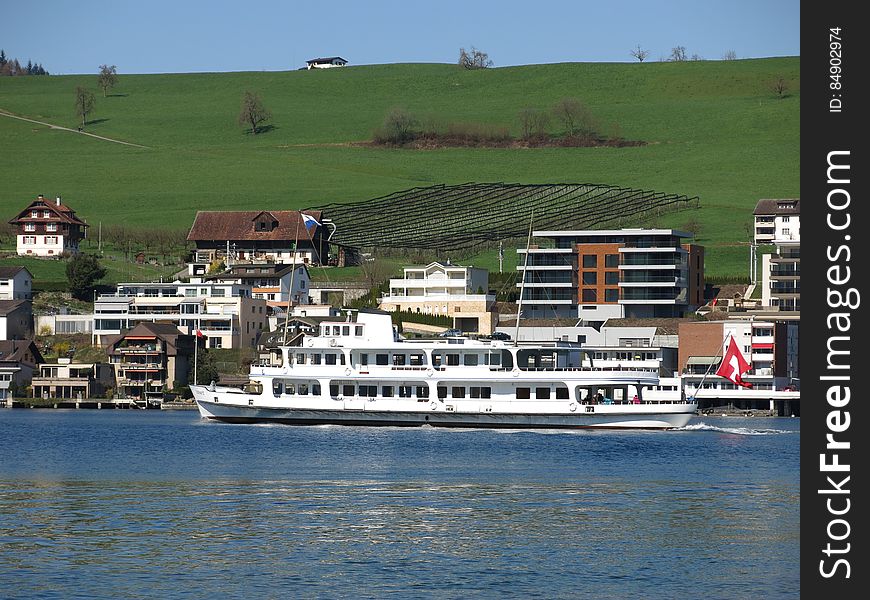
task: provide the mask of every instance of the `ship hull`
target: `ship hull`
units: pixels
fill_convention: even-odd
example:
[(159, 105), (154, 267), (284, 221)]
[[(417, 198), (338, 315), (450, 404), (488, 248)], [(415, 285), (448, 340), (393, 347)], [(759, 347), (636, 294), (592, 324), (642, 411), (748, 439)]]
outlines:
[(694, 414), (694, 405), (663, 406), (660, 412), (642, 411), (634, 405), (618, 406), (596, 406), (594, 412), (548, 414), (521, 412), (478, 412), (455, 410), (411, 410), (325, 409), (252, 406), (208, 401), (198, 398), (197, 402), (201, 416), (208, 419), (231, 423), (278, 423), (292, 425), (313, 425), (334, 424), (339, 425), (417, 427), (423, 426), (469, 428), (528, 429), (666, 429), (684, 427)]

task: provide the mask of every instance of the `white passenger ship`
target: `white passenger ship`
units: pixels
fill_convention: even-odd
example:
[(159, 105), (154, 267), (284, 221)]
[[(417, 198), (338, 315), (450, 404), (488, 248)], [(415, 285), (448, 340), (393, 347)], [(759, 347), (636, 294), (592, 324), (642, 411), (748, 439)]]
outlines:
[(346, 321), (322, 322), (318, 336), (305, 336), (300, 346), (282, 346), (280, 366), (251, 366), (250, 383), (242, 389), (212, 384), (191, 386), (202, 417), (228, 422), (277, 422), (291, 424), (323, 424), (513, 428), (674, 428), (686, 425), (698, 406), (692, 401), (657, 401), (643, 398), (643, 388), (658, 383), (657, 371), (640, 368), (603, 369), (594, 367), (578, 344), (566, 342), (522, 343), (456, 337), (414, 341), (401, 339), (393, 326), (389, 312), (362, 310), (348, 314)]

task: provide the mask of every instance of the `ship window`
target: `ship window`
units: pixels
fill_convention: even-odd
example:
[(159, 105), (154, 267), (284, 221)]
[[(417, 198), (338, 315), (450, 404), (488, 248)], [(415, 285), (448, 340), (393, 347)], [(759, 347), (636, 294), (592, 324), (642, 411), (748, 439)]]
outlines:
[(340, 335), (341, 327), (342, 326), (334, 325), (332, 328), (332, 335), (336, 336)]
[(342, 387), (342, 394), (345, 396), (353, 396), (355, 392), (355, 386), (352, 384), (343, 384)]
[(424, 354), (410, 354), (410, 360), (409, 364), (413, 366), (421, 366), (425, 364)]
[(536, 387), (536, 399), (545, 399), (545, 400), (550, 398), (550, 388), (546, 387)]
[(458, 366), (459, 364), (459, 355), (457, 354), (449, 354), (445, 356), (447, 357), (447, 365), (450, 366)]
[(501, 363), (501, 354), (499, 353), (489, 354), (489, 364), (492, 366), (499, 366)]
[(394, 392), (393, 390), (393, 386), (382, 386), (381, 391), (381, 393), (382, 397), (386, 398), (393, 397)]
[(299, 394), (297, 395), (308, 395), (309, 390), (309, 386), (306, 384), (299, 384), (297, 393)]
[(432, 357), (433, 365), (435, 367), (440, 367), (442, 363), (442, 357), (440, 354), (434, 353)]
[(556, 399), (569, 399), (569, 391), (567, 387), (558, 386), (556, 389)]
[(331, 396), (338, 396), (339, 394), (339, 385), (336, 383), (331, 383), (329, 387)]
[(462, 386), (454, 386), (451, 390), (451, 394), (452, 398), (465, 398), (465, 388)]
[(481, 388), (481, 398), (488, 399), (491, 397), (491, 388), (488, 386), (484, 386), (482, 387)]
[(470, 398), (476, 399), (481, 397), (480, 392), (481, 388), (476, 386), (473, 386), (469, 388), (469, 394)]
[(336, 363), (336, 355), (334, 354), (325, 354), (325, 364), (330, 365), (335, 365)]
[(345, 356), (343, 353), (339, 355), (339, 363), (342, 365), (346, 365)]
[(311, 364), (313, 365), (317, 365), (321, 364), (321, 354), (317, 353), (315, 353), (311, 355)]
[(356, 326), (355, 327), (355, 336), (359, 337), (363, 336), (363, 327), (364, 326), (358, 325)]
[(273, 381), (273, 395), (275, 396), (279, 396), (282, 394), (283, 388), (283, 384), (281, 380), (277, 379)]
[(424, 399), (429, 397), (429, 390), (428, 386), (417, 386), (416, 389), (416, 395), (418, 398), (422, 398)]
[(516, 399), (530, 399), (530, 388), (521, 387), (516, 389)]
[(288, 383), (286, 386), (286, 393), (289, 395), (295, 395), (295, 385), (293, 384)]
[(345, 336), (349, 336), (350, 334), (350, 326), (342, 326), (342, 335)]
[(464, 358), (464, 366), (478, 366), (479, 358), (477, 354), (465, 354), (463, 358)]
[(367, 366), (368, 364), (368, 355), (367, 353), (364, 353), (360, 354), (360, 365), (363, 366)]
[(379, 365), (388, 365), (388, 355), (386, 354), (376, 354), (376, 364)]
[(313, 384), (312, 385), (312, 395), (319, 396), (321, 395), (321, 387), (319, 383), (315, 383)]
[(437, 394), (438, 398), (443, 399), (447, 397), (447, 388), (445, 387), (439, 386), (437, 389)]
[(400, 398), (410, 398), (412, 395), (412, 386), (406, 385), (399, 385), (398, 388), (398, 394)]
[(306, 361), (305, 360), (305, 356), (307, 356), (303, 353), (297, 353), (296, 356), (296, 364), (300, 365), (304, 365)]
[(402, 366), (406, 364), (406, 355), (402, 354), (394, 354), (393, 357), (393, 365), (396, 366)]
[(329, 333), (329, 327), (328, 325), (324, 325), (322, 328), (322, 334), (320, 335), (327, 336)]

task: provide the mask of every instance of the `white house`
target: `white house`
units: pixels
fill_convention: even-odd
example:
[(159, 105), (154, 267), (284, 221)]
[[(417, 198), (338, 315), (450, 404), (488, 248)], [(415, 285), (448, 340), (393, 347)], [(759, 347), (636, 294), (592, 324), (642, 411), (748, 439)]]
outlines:
[(32, 300), (32, 275), (26, 267), (20, 266), (0, 266), (0, 300)]
[(8, 222), (17, 228), (17, 253), (24, 256), (59, 257), (67, 253), (77, 253), (80, 240), (85, 238), (88, 225), (75, 215), (75, 211), (63, 203), (59, 196), (52, 202), (40, 195), (13, 219)]
[(754, 210), (754, 241), (758, 244), (774, 243), (778, 241), (783, 242), (800, 242), (800, 199), (762, 199), (758, 201)]
[(454, 327), (463, 331), (485, 334), (492, 333), (497, 316), (495, 309), (495, 296), (488, 294), (488, 270), (434, 262), (424, 267), (405, 267), (403, 279), (389, 279), (390, 292), (380, 299), (379, 308), (388, 311), (409, 311), (419, 313), (453, 317)]
[(776, 307), (779, 311), (800, 311), (800, 199), (763, 200), (758, 202), (754, 211), (755, 221), (755, 243), (774, 244), (775, 252), (762, 254), (761, 276), (762, 306)]
[(348, 62), (346, 59), (338, 56), (328, 57), (317, 58), (306, 61), (307, 66), (307, 70), (340, 67), (346, 66)]

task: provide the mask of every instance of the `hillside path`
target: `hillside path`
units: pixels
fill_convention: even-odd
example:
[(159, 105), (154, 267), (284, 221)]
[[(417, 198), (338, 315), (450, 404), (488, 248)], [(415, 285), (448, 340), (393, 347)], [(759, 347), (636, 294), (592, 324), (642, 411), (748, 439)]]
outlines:
[(120, 144), (130, 146), (146, 149), (150, 149), (150, 147), (133, 143), (106, 137), (66, 127), (53, 124), (32, 119), (19, 116), (8, 112), (3, 109), (0, 109), (0, 116), (3, 116), (42, 125), (49, 127), (51, 129), (67, 131), (91, 137), (102, 140)]

